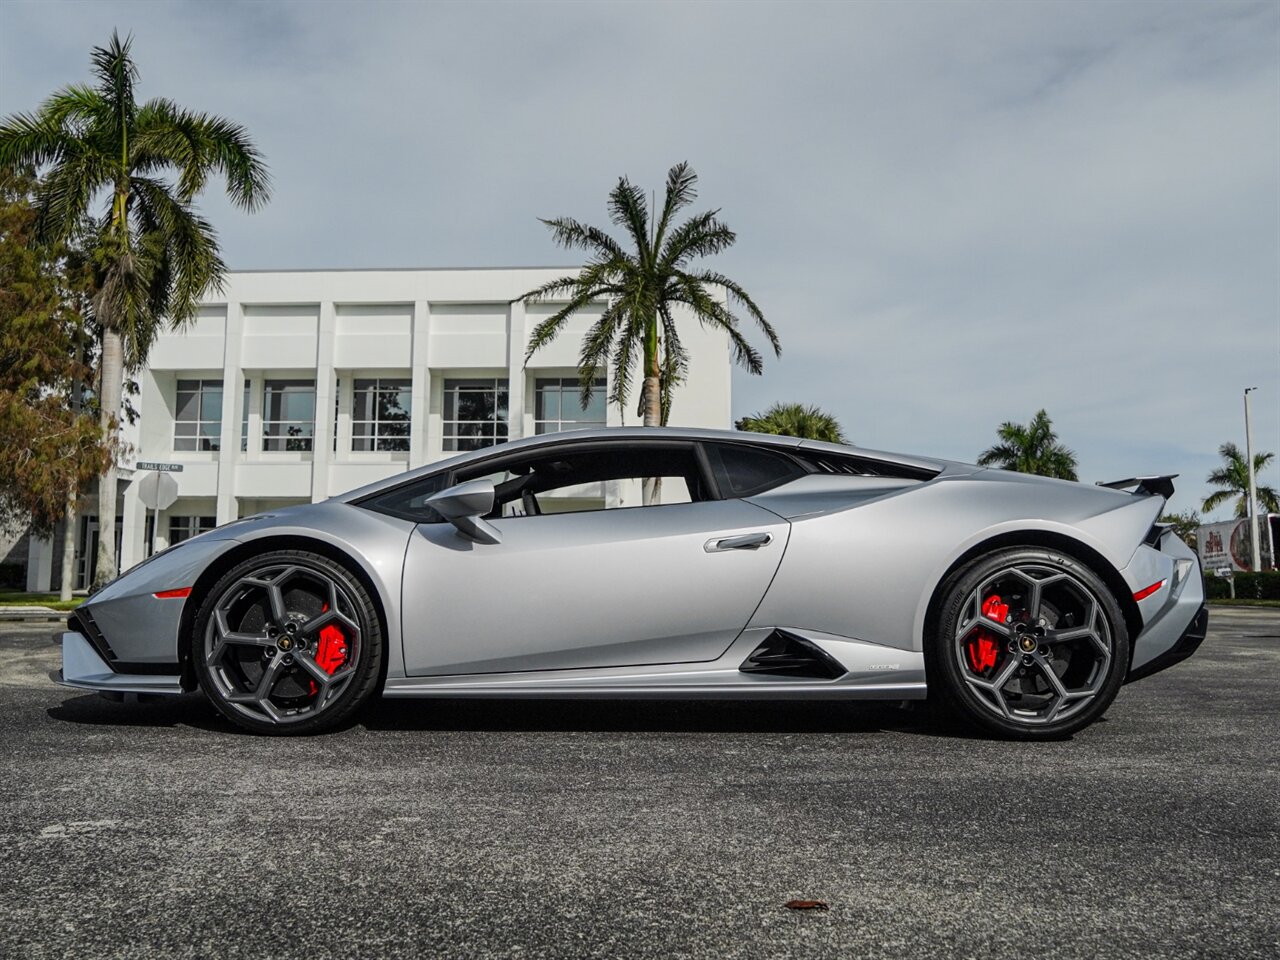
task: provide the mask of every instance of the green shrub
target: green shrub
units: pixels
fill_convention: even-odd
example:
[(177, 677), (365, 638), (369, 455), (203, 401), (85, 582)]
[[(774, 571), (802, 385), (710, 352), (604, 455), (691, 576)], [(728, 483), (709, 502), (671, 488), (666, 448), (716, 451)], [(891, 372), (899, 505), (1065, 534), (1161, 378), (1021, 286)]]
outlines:
[(1227, 579), (1214, 576), (1209, 576), (1205, 578), (1205, 594), (1207, 599), (1227, 599), (1231, 597), (1230, 585)]
[(1257, 599), (1280, 600), (1280, 571), (1267, 571), (1258, 573), (1236, 573), (1235, 578), (1236, 597), (1243, 599)]

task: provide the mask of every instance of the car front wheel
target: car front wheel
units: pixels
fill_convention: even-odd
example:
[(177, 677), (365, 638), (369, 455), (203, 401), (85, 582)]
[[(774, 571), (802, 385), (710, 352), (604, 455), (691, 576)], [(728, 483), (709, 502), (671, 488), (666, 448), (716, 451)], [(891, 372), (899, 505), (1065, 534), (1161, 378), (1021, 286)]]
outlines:
[(351, 716), (375, 689), (381, 668), (382, 638), (374, 604), (363, 586), (338, 563), (312, 552), (288, 550), (268, 553), (240, 564), (223, 576), (203, 600), (192, 639), (191, 657), (202, 690), (225, 717), (254, 732), (285, 735), (313, 733), (332, 728)]

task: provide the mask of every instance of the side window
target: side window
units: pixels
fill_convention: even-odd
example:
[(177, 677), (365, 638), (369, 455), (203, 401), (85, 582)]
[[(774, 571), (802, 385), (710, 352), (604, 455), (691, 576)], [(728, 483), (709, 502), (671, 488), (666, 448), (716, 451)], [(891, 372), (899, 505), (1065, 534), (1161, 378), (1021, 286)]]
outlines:
[(748, 444), (708, 443), (705, 448), (722, 495), (728, 499), (755, 495), (804, 475), (807, 471), (792, 458), (783, 453)]
[(542, 452), (514, 462), (508, 461), (499, 470), (479, 468), (473, 473), (459, 472), (458, 481), (485, 478), (492, 480), (496, 490), (495, 508), (488, 519), (687, 503), (707, 499), (695, 450), (691, 445), (669, 446), (648, 444), (605, 450), (598, 448)]
[(445, 519), (425, 502), (432, 496), (445, 488), (448, 472), (429, 476), (362, 501), (360, 505), (372, 510), (419, 523), (444, 523)]

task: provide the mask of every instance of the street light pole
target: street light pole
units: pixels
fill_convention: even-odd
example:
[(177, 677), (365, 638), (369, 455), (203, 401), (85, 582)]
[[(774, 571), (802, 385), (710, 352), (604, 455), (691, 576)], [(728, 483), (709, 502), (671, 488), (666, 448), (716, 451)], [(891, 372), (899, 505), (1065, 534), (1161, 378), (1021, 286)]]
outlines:
[(1252, 443), (1249, 394), (1258, 388), (1251, 387), (1244, 390), (1244, 399), (1246, 442), (1246, 460), (1248, 480), (1248, 507), (1251, 535), (1251, 553), (1252, 569), (1256, 572), (1261, 570), (1259, 521), (1257, 508), (1256, 483)]

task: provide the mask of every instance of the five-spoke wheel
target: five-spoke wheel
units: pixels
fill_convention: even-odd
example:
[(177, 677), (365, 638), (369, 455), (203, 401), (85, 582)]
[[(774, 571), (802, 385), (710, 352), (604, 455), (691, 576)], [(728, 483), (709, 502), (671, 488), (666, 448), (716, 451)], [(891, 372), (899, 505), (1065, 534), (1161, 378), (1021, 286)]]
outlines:
[(1072, 557), (1041, 549), (1019, 548), (999, 551), (975, 561), (948, 584), (930, 663), (948, 700), (967, 718), (1004, 735), (1030, 739), (1066, 736), (1091, 722), (1106, 709), (1120, 686), (1128, 659), (1128, 636), (1114, 596), (1092, 570)]
[(346, 569), (322, 556), (299, 551), (279, 551), (243, 563), (227, 573), (204, 598), (190, 652), (202, 688), (222, 714), (250, 729), (284, 733), (312, 732), (336, 725), (369, 695), (377, 678), (381, 655), (381, 637), (369, 594)]

